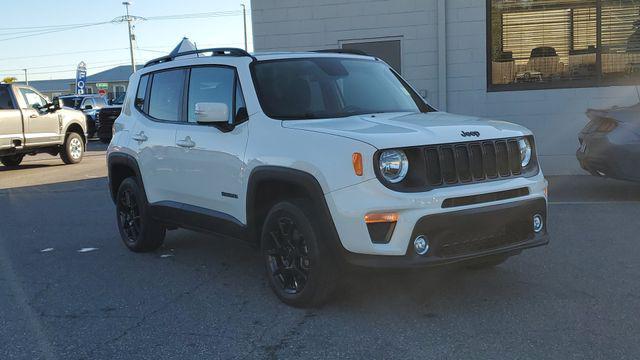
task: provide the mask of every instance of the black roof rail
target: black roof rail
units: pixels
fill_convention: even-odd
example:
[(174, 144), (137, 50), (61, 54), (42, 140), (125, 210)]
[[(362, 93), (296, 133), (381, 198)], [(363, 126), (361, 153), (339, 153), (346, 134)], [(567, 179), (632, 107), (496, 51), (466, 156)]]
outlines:
[(206, 53), (210, 52), (213, 54), (210, 56), (221, 56), (250, 57), (254, 60), (256, 60), (255, 57), (250, 54), (246, 51), (242, 49), (238, 48), (212, 48), (193, 50), (171, 54), (151, 60), (144, 65), (144, 68), (154, 65), (167, 62), (172, 61), (177, 57), (188, 55)]
[(321, 53), (327, 53), (346, 54), (358, 55), (367, 56), (372, 56), (367, 53), (361, 50), (353, 49), (323, 49), (321, 50), (317, 50), (312, 52)]

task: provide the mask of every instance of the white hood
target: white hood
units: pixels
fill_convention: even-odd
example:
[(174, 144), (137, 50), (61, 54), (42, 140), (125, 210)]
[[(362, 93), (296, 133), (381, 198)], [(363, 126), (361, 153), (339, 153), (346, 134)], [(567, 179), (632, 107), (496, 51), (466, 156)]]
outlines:
[[(355, 139), (369, 144), (379, 149), (384, 149), (446, 143), (450, 143), (522, 136), (532, 134), (529, 130), (521, 126), (503, 121), (486, 120), (477, 117), (456, 115), (442, 112), (432, 112), (428, 113), (393, 113), (356, 116), (332, 119), (283, 121), (283, 127), (330, 134)], [(479, 133), (479, 136), (462, 136), (463, 132)]]

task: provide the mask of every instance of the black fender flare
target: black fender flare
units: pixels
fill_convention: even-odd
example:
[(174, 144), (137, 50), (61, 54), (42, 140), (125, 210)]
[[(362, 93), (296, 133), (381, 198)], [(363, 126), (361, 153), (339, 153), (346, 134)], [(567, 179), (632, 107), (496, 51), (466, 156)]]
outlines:
[(275, 166), (260, 166), (253, 169), (249, 177), (247, 185), (246, 207), (247, 223), (250, 232), (249, 239), (258, 239), (260, 230), (257, 225), (259, 223), (256, 217), (256, 208), (255, 204), (259, 185), (264, 181), (276, 181), (294, 185), (304, 189), (306, 193), (310, 196), (323, 224), (324, 234), (329, 242), (329, 248), (333, 251), (343, 254), (347, 252), (342, 245), (330, 211), (325, 199), (324, 191), (316, 178), (312, 175), (304, 171), (285, 167)]
[(116, 201), (117, 191), (118, 190), (113, 188), (112, 183), (113, 174), (113, 170), (116, 165), (121, 165), (131, 169), (135, 176), (138, 182), (138, 184), (142, 189), (143, 192), (146, 196), (146, 191), (142, 179), (140, 170), (137, 162), (135, 158), (129, 154), (116, 152), (108, 155), (107, 163), (108, 177), (108, 185), (110, 192), (112, 200), (115, 204)]

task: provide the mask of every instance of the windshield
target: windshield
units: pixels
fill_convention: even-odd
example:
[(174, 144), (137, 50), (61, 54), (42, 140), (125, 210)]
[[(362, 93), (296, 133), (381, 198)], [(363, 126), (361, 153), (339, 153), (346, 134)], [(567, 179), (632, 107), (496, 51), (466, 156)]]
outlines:
[(314, 119), (344, 117), (363, 114), (398, 112), (426, 112), (430, 109), (420, 97), (383, 62), (370, 60), (338, 58), (304, 58), (300, 59), (276, 60), (259, 62), (254, 64), (254, 76), (259, 99), (263, 109), (268, 116), (275, 119)]
[(62, 101), (62, 106), (71, 108), (76, 109), (80, 109), (82, 98), (72, 97), (60, 97), (61, 103)]

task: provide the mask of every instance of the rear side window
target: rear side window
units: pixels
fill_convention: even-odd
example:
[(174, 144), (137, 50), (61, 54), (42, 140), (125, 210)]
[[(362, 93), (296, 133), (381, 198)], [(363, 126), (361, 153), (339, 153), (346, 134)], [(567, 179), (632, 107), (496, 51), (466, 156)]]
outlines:
[(134, 103), (136, 108), (140, 109), (141, 111), (146, 112), (146, 109), (144, 108), (145, 104), (147, 87), (149, 78), (149, 75), (145, 75), (141, 77), (139, 82), (135, 100)]
[(9, 92), (7, 87), (0, 87), (0, 110), (4, 110), (13, 109), (13, 103)]
[(235, 74), (233, 70), (229, 68), (219, 67), (196, 67), (191, 70), (188, 101), (188, 121), (196, 124), (195, 107), (197, 103), (222, 103), (227, 105), (229, 117), (228, 122), (234, 113), (233, 101)]
[(153, 118), (166, 121), (180, 121), (181, 109), (181, 104), (183, 93), (185, 74), (185, 70), (179, 69), (154, 73), (149, 98), (149, 103), (148, 114)]

